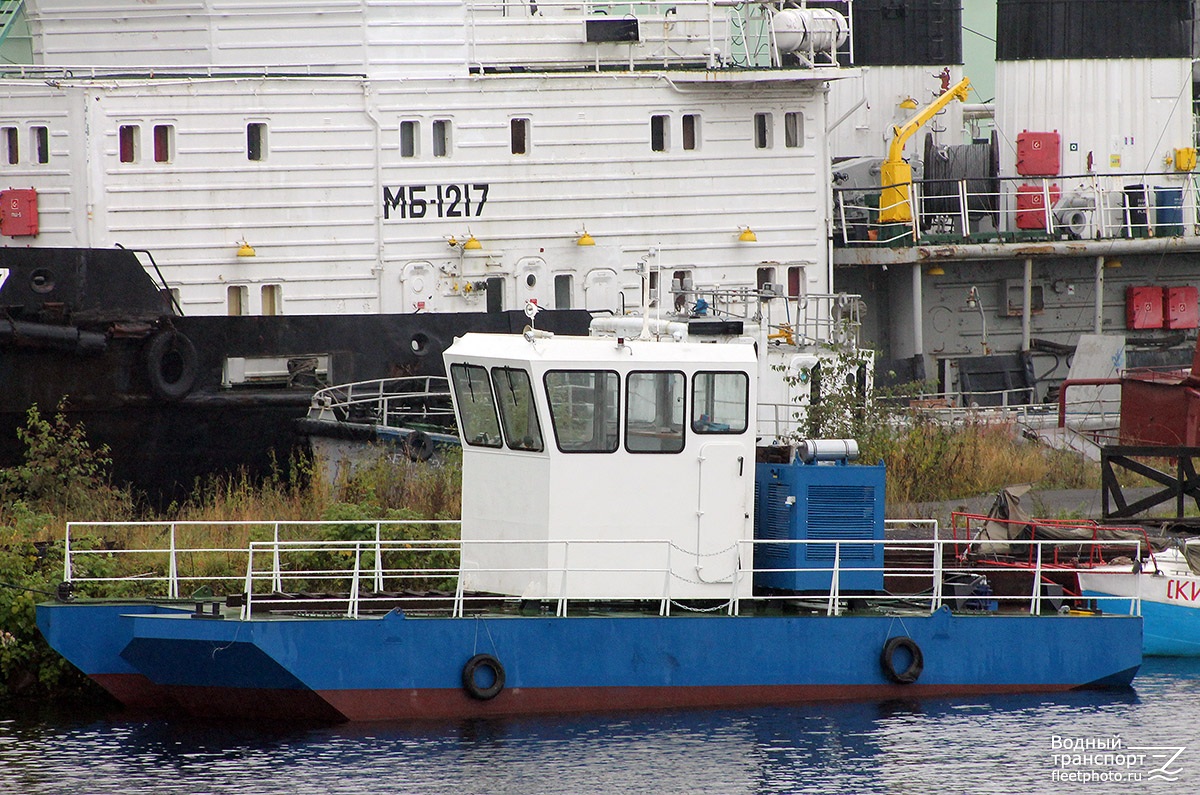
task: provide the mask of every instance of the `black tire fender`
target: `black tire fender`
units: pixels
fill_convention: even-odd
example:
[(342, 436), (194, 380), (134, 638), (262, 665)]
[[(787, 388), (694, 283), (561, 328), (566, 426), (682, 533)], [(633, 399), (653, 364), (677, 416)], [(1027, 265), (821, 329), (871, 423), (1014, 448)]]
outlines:
[[(503, 667), (496, 657), (488, 654), (475, 654), (465, 665), (462, 672), (462, 683), (465, 690), (472, 698), (483, 701), (489, 700), (497, 696), (503, 689), (505, 685), (505, 672)], [(476, 673), (481, 669), (490, 670), (492, 674), (492, 683), (486, 687), (480, 685), (476, 678)]]
[[(923, 671), (923, 654), (918, 644), (912, 639), (906, 636), (897, 636), (889, 639), (881, 651), (880, 661), (884, 674), (892, 681), (898, 684), (911, 684), (917, 681)], [(905, 650), (911, 656), (911, 661), (903, 671), (897, 671), (895, 667), (895, 653), (901, 649)]]
[(434, 453), (434, 443), (431, 437), (422, 431), (416, 429), (403, 439), (401, 443), (405, 456), (412, 461), (428, 461)]
[(159, 399), (169, 402), (177, 401), (187, 395), (194, 385), (198, 374), (198, 359), (195, 346), (186, 335), (174, 330), (163, 330), (151, 337), (145, 348), (145, 359), (146, 373), (151, 391)]

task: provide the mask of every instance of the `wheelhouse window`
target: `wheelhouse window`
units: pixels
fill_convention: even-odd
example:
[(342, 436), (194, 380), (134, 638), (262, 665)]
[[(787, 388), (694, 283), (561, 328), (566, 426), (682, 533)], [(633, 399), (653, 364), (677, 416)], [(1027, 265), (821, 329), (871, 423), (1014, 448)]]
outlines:
[(453, 364), (450, 371), (451, 382), (459, 412), (462, 439), (467, 445), (497, 448), (502, 447), (502, 439), (490, 381), (484, 368), (477, 365)]
[(49, 141), (48, 128), (44, 126), (36, 126), (31, 127), (32, 147), (34, 155), (34, 162), (40, 164), (47, 164), (49, 161)]
[(693, 377), (692, 410), (692, 431), (703, 434), (742, 434), (748, 426), (749, 407), (748, 402), (748, 376), (743, 372), (700, 372)]
[(247, 126), (247, 158), (251, 161), (260, 161), (265, 160), (267, 151), (267, 125), (264, 123), (249, 123)]
[(509, 449), (539, 452), (543, 450), (543, 442), (529, 373), (522, 369), (502, 367), (492, 369), (493, 382), (506, 443)]
[(119, 162), (124, 163), (132, 163), (137, 162), (138, 154), (140, 126), (136, 125), (120, 125), (118, 132)]
[(685, 377), (682, 372), (664, 371), (634, 371), (628, 376), (626, 388), (626, 409), (625, 444), (627, 451), (635, 453), (677, 453), (683, 450), (684, 442)]
[(549, 371), (544, 377), (555, 440), (559, 450), (565, 453), (611, 453), (617, 451), (619, 440), (619, 376), (613, 371)]

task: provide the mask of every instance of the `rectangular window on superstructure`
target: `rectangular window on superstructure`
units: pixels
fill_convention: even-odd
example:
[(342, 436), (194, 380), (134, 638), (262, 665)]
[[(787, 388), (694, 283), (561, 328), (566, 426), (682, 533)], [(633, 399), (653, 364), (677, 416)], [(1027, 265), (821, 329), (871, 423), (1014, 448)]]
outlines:
[(684, 150), (695, 150), (699, 148), (700, 140), (700, 116), (697, 114), (685, 114), (682, 118), (682, 130), (683, 140), (682, 144)]
[(760, 291), (772, 289), (771, 285), (775, 282), (775, 267), (758, 267), (756, 274), (756, 286)]
[(800, 112), (789, 112), (784, 115), (785, 147), (790, 148), (802, 148), (804, 139), (803, 116)]
[(281, 286), (277, 284), (262, 285), (261, 292), (262, 315), (267, 316), (275, 316), (281, 314)]
[(34, 126), (30, 128), (32, 141), (32, 150), (34, 154), (34, 162), (40, 164), (45, 164), (49, 162), (49, 143), (48, 128), (44, 126)]
[(768, 113), (756, 113), (754, 116), (754, 135), (755, 147), (758, 149), (767, 149), (772, 148), (772, 115)]
[(443, 120), (434, 120), (432, 123), (432, 153), (434, 157), (445, 157), (449, 155), (451, 144), (451, 124), (450, 120)]
[(626, 385), (626, 402), (625, 447), (631, 453), (679, 453), (684, 447), (685, 376), (682, 372), (660, 371), (634, 371), (629, 374)]
[(802, 266), (789, 266), (787, 270), (787, 293), (788, 297), (799, 297), (803, 295), (804, 285), (804, 270)]
[(544, 380), (557, 447), (564, 453), (612, 453), (618, 449), (619, 409), (619, 378), (617, 373), (609, 371), (575, 371), (553, 370), (546, 373)]
[(14, 165), (19, 162), (19, 133), (17, 127), (4, 127), (2, 138), (5, 149), (4, 156), (4, 160), (7, 164)]
[(555, 309), (568, 309), (572, 308), (573, 279), (571, 274), (556, 274), (554, 279)]
[(264, 123), (247, 123), (247, 158), (251, 161), (261, 161), (265, 160), (267, 149), (267, 125)]
[(400, 156), (403, 158), (411, 158), (416, 157), (418, 152), (419, 122), (410, 120), (400, 122)]
[(530, 376), (527, 371), (518, 368), (494, 367), (492, 371), (496, 401), (499, 407), (505, 442), (510, 449), (538, 452), (543, 451), (543, 443)]
[(140, 128), (138, 125), (120, 125), (118, 132), (119, 154), (119, 161), (122, 163), (132, 163), (137, 162), (138, 156), (138, 143)]
[(530, 144), (530, 120), (527, 118), (512, 118), (510, 124), (511, 150), (512, 154), (523, 155), (528, 153)]
[(229, 316), (239, 316), (247, 314), (248, 310), (248, 291), (246, 286), (242, 285), (231, 285), (227, 287), (227, 310)]
[(661, 152), (667, 151), (669, 147), (669, 123), (670, 117), (667, 115), (653, 115), (651, 118), (651, 145), (652, 151)]
[(154, 126), (153, 130), (154, 148), (154, 161), (160, 163), (165, 163), (169, 162), (173, 159), (174, 139), (174, 130), (173, 125), (160, 124)]
[(744, 432), (748, 425), (748, 376), (743, 372), (700, 372), (693, 377), (692, 430), (697, 433), (708, 434), (739, 434)]
[(483, 366), (457, 363), (450, 366), (450, 381), (453, 388), (461, 426), (461, 439), (470, 446), (500, 447), (502, 443), (499, 421), (491, 389), (491, 383)]

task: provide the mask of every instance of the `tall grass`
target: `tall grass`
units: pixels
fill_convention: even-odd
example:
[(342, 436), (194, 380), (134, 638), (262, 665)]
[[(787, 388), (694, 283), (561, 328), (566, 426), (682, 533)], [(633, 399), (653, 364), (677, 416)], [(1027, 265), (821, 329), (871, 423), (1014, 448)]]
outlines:
[(1099, 486), (1099, 466), (1075, 454), (1051, 449), (1026, 439), (1012, 423), (971, 420), (955, 425), (940, 423), (914, 413), (905, 422), (883, 425), (868, 435), (864, 451), (866, 460), (882, 460), (887, 466), (889, 503), (908, 503), (941, 501), (994, 492), (1008, 485), (1029, 483), (1040, 489), (1095, 488)]

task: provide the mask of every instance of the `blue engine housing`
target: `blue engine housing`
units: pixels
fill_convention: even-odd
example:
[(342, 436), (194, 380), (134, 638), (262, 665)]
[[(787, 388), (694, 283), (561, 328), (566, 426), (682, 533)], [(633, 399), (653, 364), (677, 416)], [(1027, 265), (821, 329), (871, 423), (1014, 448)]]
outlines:
[[(840, 461), (820, 463), (761, 463), (756, 466), (755, 539), (760, 540), (882, 541), (884, 537), (885, 495), (885, 466), (850, 465)], [(833, 544), (780, 544), (755, 544), (755, 590), (794, 592), (827, 592), (831, 586), (835, 549)], [(874, 593), (883, 591), (883, 544), (840, 544), (840, 592)]]

